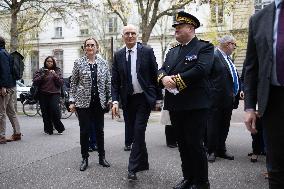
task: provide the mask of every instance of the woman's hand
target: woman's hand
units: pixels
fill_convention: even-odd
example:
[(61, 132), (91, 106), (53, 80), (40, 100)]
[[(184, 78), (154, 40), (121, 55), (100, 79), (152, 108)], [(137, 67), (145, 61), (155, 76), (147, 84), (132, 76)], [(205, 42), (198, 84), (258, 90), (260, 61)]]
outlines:
[(75, 112), (76, 110), (75, 104), (73, 103), (69, 105), (69, 108), (71, 112)]

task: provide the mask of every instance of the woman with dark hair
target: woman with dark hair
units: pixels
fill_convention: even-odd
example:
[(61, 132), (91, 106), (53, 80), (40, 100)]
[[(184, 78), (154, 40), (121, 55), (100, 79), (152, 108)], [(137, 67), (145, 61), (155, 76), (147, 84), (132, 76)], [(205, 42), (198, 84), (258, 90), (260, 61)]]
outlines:
[(83, 159), (80, 167), (80, 171), (85, 171), (88, 165), (88, 159), (89, 155), (88, 151), (89, 145), (89, 138), (93, 130), (95, 130), (95, 134), (99, 158), (99, 164), (105, 167), (110, 167), (109, 163), (105, 160), (104, 139), (104, 113), (108, 111), (108, 103), (110, 99), (110, 74), (108, 62), (101, 57), (98, 53), (98, 42), (93, 38), (85, 39), (84, 46), (85, 55), (75, 61), (72, 73), (70, 89), (70, 95), (69, 99), (70, 103), (69, 107), (72, 112), (77, 111), (80, 128), (80, 134), (81, 154)]
[(59, 107), (60, 99), (61, 88), (63, 85), (63, 80), (61, 70), (56, 65), (56, 61), (52, 56), (48, 56), (44, 62), (44, 66), (35, 73), (33, 80), (33, 85), (38, 86), (38, 97), (42, 114), (44, 125), (44, 132), (50, 135), (54, 134), (53, 133), (53, 127), (58, 131), (58, 134), (62, 134), (65, 129), (60, 119), (60, 111)]

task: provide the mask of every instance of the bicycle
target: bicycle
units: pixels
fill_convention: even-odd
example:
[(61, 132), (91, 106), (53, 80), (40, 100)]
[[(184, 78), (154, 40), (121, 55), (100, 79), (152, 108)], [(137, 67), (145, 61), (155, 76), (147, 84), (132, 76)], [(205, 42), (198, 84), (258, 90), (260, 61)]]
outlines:
[(22, 93), (20, 96), (21, 103), (23, 104), (23, 113), (28, 116), (31, 117), (33, 117), (37, 115), (37, 114), (41, 116), (42, 115), (41, 112), (40, 106), (38, 101), (33, 99), (30, 93)]

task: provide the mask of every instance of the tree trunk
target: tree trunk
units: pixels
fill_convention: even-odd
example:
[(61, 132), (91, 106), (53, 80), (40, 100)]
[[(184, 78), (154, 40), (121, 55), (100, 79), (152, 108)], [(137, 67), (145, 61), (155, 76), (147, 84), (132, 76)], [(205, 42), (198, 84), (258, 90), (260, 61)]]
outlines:
[(10, 33), (11, 37), (10, 44), (10, 51), (12, 52), (17, 50), (18, 48), (18, 38), (17, 21), (17, 16), (18, 10), (16, 9), (18, 9), (16, 5), (13, 5), (11, 9), (11, 22)]

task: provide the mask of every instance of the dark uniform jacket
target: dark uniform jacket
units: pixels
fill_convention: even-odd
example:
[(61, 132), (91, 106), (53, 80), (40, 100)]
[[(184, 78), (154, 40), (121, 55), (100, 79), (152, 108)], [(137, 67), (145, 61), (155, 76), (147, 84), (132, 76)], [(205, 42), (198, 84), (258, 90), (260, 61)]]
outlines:
[(195, 37), (185, 46), (181, 47), (181, 45), (177, 46), (173, 48), (167, 53), (165, 61), (162, 67), (158, 72), (158, 82), (161, 87), (163, 87), (161, 79), (165, 76), (169, 75), (177, 75), (176, 83), (179, 93), (175, 95), (166, 90), (165, 94), (164, 109), (177, 111), (182, 110), (188, 110), (210, 108), (209, 88), (208, 75), (210, 71), (212, 64), (214, 56), (214, 49), (213, 45), (208, 42), (199, 40)]

